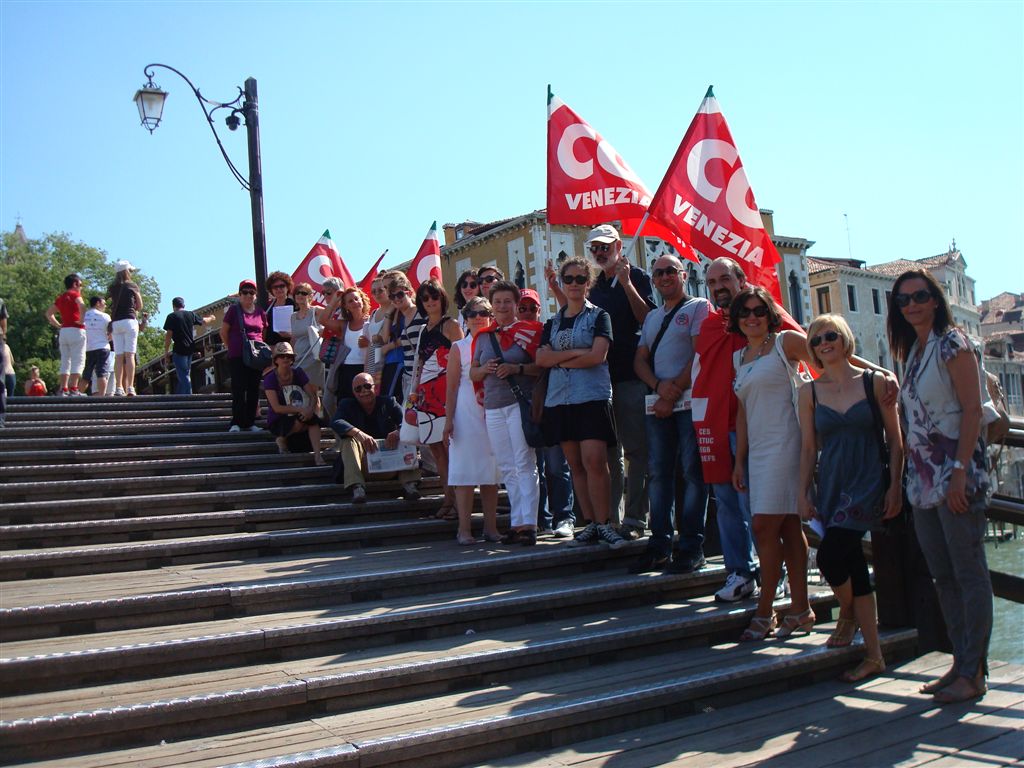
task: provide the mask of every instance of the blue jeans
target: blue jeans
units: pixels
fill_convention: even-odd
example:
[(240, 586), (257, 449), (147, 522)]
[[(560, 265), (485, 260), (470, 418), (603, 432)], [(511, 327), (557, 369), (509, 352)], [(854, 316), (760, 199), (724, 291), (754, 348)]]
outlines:
[[(721, 545), (725, 566), (728, 571), (748, 578), (755, 575), (756, 567), (753, 558), (753, 543), (751, 529), (751, 514), (749, 504), (749, 494), (745, 492), (737, 492), (731, 483), (716, 483), (712, 485), (716, 501), (716, 511)], [(734, 431), (730, 436), (730, 446), (735, 456), (736, 438)]]
[(191, 355), (181, 355), (172, 353), (172, 360), (176, 372), (177, 380), (176, 395), (192, 395), (192, 388), (190, 376), (192, 357)]
[[(701, 463), (690, 410), (675, 413), (664, 419), (646, 415), (646, 425), (648, 452), (648, 493), (650, 504), (650, 536), (647, 548), (666, 556), (671, 553), (674, 525), (679, 534), (677, 550), (690, 555), (702, 552), (708, 495), (702, 474)], [(675, 508), (675, 482), (677, 468), (685, 481), (683, 510), (677, 512)]]
[(555, 528), (567, 519), (575, 525), (575, 516), (573, 510), (574, 497), (569, 467), (561, 447), (557, 445), (537, 450), (537, 463), (540, 482), (540, 501), (538, 511), (539, 527), (543, 530)]

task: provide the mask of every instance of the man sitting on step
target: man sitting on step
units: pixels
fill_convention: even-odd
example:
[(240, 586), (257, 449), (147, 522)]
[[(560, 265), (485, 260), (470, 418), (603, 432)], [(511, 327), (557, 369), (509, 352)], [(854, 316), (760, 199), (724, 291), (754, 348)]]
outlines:
[[(331, 426), (340, 441), (339, 457), (335, 465), (335, 482), (343, 482), (345, 489), (352, 489), (352, 500), (358, 504), (366, 501), (366, 454), (376, 452), (378, 448), (377, 440), (384, 440), (386, 448), (393, 449), (398, 445), (402, 416), (401, 408), (394, 398), (378, 396), (372, 376), (366, 372), (355, 375), (352, 385), (354, 397), (341, 399)], [(399, 471), (396, 476), (402, 485), (404, 498), (412, 500), (420, 498), (417, 484), (420, 474), (418, 468)], [(375, 479), (390, 479), (394, 473), (374, 475)]]

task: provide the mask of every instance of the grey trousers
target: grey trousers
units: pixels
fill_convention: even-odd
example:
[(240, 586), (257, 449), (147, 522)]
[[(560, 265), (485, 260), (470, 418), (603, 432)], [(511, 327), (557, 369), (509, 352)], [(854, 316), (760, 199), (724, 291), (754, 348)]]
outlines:
[[(638, 379), (613, 384), (612, 404), (618, 444), (608, 448), (608, 461), (611, 481), (610, 505), (613, 524), (630, 526), (643, 530), (647, 527), (649, 507), (647, 491), (648, 453), (646, 430), (645, 401), (647, 386)], [(624, 468), (624, 457), (629, 470)]]
[(953, 515), (944, 504), (934, 508), (913, 508), (916, 535), (935, 584), (942, 612), (953, 649), (954, 666), (961, 675), (973, 677), (987, 658), (993, 620), (993, 594), (983, 541), (986, 524), (983, 504), (972, 505), (968, 513)]

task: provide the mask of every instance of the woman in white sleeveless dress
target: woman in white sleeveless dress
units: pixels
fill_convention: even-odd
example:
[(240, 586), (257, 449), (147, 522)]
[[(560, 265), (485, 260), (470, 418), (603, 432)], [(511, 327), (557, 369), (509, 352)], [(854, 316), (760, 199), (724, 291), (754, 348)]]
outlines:
[(476, 544), (471, 528), (474, 488), (479, 485), (484, 517), (483, 537), (487, 542), (498, 542), (501, 538), (496, 525), (496, 514), (499, 474), (497, 463), (491, 448), (487, 432), (483, 407), (478, 401), (473, 383), (469, 379), (473, 341), (479, 331), (491, 323), (491, 308), (487, 299), (476, 297), (468, 301), (462, 311), (469, 335), (453, 344), (452, 354), (448, 357), (446, 403), (447, 417), (443, 438), (449, 445), (448, 484), (454, 488), (459, 522), (457, 540), (460, 545)]
[[(808, 547), (798, 512), (797, 489), (800, 466), (801, 435), (797, 418), (794, 377), (797, 363), (811, 361), (803, 335), (790, 331), (780, 331), (782, 318), (772, 297), (761, 287), (750, 287), (737, 294), (730, 307), (730, 331), (744, 335), (748, 345), (734, 354), (734, 388), (739, 404), (737, 416), (737, 450), (732, 484), (741, 493), (749, 488), (752, 525), (761, 570), (761, 596), (755, 615), (741, 640), (760, 640), (772, 634), (782, 638), (796, 631), (809, 632), (817, 618), (809, 606), (806, 575)], [(773, 610), (773, 600), (784, 560), (789, 573), (791, 594), (791, 610), (779, 622)]]

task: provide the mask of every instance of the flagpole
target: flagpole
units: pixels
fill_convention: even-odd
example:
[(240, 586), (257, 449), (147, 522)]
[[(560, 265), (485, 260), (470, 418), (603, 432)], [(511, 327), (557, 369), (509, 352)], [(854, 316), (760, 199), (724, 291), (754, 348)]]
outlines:
[[(550, 211), (546, 207), (545, 212), (546, 234), (546, 248), (547, 258), (542, 273), (541, 286), (543, 290), (543, 296), (545, 307), (548, 299), (548, 283), (546, 275), (546, 268), (547, 264), (553, 264), (553, 255), (551, 225), (549, 218)], [(547, 142), (547, 134), (549, 129), (547, 124), (550, 119), (550, 106), (553, 94), (549, 83), (547, 89), (546, 115), (545, 126), (545, 137)], [(547, 182), (548, 187), (547, 194), (547, 199), (550, 200), (550, 173), (549, 171)]]
[(649, 217), (649, 210), (647, 210), (641, 220), (626, 252), (624, 256), (627, 261), (634, 250), (635, 246), (641, 235), (643, 229)]

